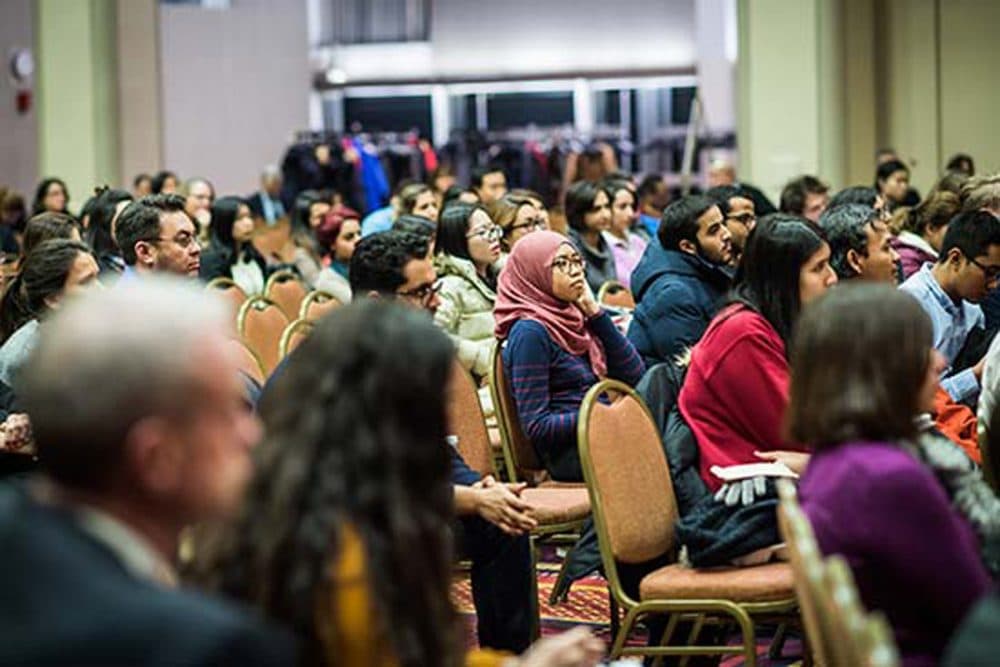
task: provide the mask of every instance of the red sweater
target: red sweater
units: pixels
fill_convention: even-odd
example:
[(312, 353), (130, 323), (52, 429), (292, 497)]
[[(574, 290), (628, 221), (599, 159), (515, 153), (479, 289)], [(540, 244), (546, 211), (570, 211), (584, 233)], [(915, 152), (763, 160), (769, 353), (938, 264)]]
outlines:
[(716, 491), (722, 484), (709, 470), (714, 465), (724, 466), (760, 462), (753, 451), (792, 449), (804, 451), (802, 447), (787, 443), (781, 438), (782, 421), (788, 400), (789, 371), (783, 342), (771, 325), (761, 316), (742, 306), (732, 306), (719, 313), (713, 320), (697, 345), (693, 348), (691, 361), (679, 399), (680, 411), (696, 437), (700, 453), (700, 475), (711, 490)]

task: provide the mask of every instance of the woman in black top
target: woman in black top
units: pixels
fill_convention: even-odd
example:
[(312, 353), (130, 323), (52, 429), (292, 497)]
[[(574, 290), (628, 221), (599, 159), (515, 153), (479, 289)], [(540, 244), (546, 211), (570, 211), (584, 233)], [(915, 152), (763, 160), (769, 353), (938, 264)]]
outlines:
[(233, 279), (249, 296), (263, 292), (268, 269), (265, 259), (251, 242), (254, 230), (254, 225), (249, 206), (245, 200), (231, 196), (220, 198), (213, 203), (211, 210), (210, 241), (201, 258), (200, 277), (206, 281), (221, 277)]

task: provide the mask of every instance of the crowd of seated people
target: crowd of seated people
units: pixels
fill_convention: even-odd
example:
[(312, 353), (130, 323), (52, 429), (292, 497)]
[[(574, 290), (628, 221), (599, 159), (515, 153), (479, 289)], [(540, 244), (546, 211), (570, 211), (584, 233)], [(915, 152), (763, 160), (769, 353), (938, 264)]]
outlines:
[[(593, 665), (605, 656), (605, 645), (582, 628), (538, 641), (533, 535), (540, 517), (525, 483), (469, 468), (446, 420), (456, 367), (482, 390), (497, 371), (506, 376), (514, 418), (555, 489), (586, 484), (578, 446), (584, 395), (605, 378), (647, 391), (649, 379), (669, 366), (676, 383), (673, 401), (648, 407), (672, 414), (662, 439), (669, 470), (691, 466), (702, 490), (679, 518), (682, 567), (699, 567), (686, 537), (692, 525), (704, 536), (756, 509), (754, 529), (776, 531), (772, 476), (793, 476), (822, 553), (845, 557), (865, 607), (886, 614), (904, 665), (956, 664), (999, 651), (996, 578), (1000, 568), (1000, 501), (990, 483), (1000, 470), (977, 436), (1000, 452), (1000, 347), (991, 308), (1000, 304), (1000, 178), (975, 176), (971, 157), (959, 155), (921, 200), (899, 155), (885, 150), (876, 162), (874, 183), (834, 190), (815, 174), (789, 180), (776, 207), (725, 163), (713, 163), (708, 192), (670, 198), (664, 179), (615, 172), (570, 184), (557, 212), (530, 190), (509, 190), (505, 171), (493, 165), (476, 168), (465, 186), (444, 166), (423, 183), (400, 182), (387, 206), (361, 214), (334, 190), (306, 189), (284, 200), (280, 172), (265, 167), (259, 190), (248, 196), (217, 193), (209, 180), (163, 172), (135, 177), (131, 191), (101, 186), (78, 208), (59, 177), (41, 181), (27, 216), (2, 236), (16, 249), (0, 306), (0, 450), (37, 457), (32, 472), (0, 481), (1, 624), (20, 630), (0, 646), (0, 664), (383, 665)], [(261, 294), (277, 270), (292, 271), (308, 288), (331, 294), (339, 303), (254, 391), (249, 393), (229, 347), (233, 313), (203, 284), (229, 278), (248, 296)], [(478, 650), (471, 647), (450, 595), (457, 562), (468, 561)], [(627, 327), (619, 328), (602, 298), (613, 285), (636, 302)], [(290, 246), (281, 253), (259, 246), (257, 238), (287, 220)], [(733, 470), (749, 464), (748, 471), (734, 496)], [(691, 444), (678, 461), (678, 423)], [(726, 566), (754, 567), (736, 552)], [(650, 566), (629, 563), (629, 581)]]

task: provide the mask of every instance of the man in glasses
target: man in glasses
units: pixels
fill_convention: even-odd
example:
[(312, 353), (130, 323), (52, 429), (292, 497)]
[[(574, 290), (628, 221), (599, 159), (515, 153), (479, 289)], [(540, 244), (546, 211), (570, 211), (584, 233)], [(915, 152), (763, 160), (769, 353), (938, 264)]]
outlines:
[(200, 248), (194, 223), (185, 211), (185, 198), (175, 194), (158, 194), (144, 197), (128, 205), (123, 211), (115, 226), (115, 239), (121, 250), (126, 266), (122, 278), (127, 280), (139, 275), (153, 273), (165, 273), (197, 278), (200, 267)]
[(686, 196), (672, 203), (665, 208), (658, 232), (658, 242), (650, 243), (632, 275), (631, 284), (637, 304), (627, 336), (649, 367), (658, 363), (669, 362), (701, 338), (731, 282), (729, 267), (733, 253), (732, 234), (719, 207), (712, 199), (702, 196)]
[(1000, 271), (1000, 220), (987, 211), (962, 212), (952, 220), (945, 235), (937, 262), (926, 264), (899, 288), (915, 296), (932, 320), (935, 348), (944, 356), (949, 365), (942, 375), (942, 386), (956, 402), (973, 402), (979, 391), (983, 367), (983, 356), (989, 345), (991, 336), (984, 329), (985, 319), (979, 304), (989, 293), (997, 288)]
[(717, 204), (724, 217), (725, 224), (730, 233), (733, 253), (730, 264), (734, 267), (738, 265), (749, 234), (756, 225), (757, 219), (753, 200), (738, 186), (731, 185), (715, 187), (704, 193)]

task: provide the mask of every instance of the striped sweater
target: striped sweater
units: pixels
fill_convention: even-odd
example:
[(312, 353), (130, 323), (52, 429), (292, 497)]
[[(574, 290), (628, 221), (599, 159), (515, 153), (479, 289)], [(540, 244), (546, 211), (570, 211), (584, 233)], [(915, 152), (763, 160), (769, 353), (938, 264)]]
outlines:
[[(599, 379), (592, 370), (586, 355), (573, 356), (555, 343), (541, 324), (532, 320), (521, 320), (511, 328), (503, 354), (504, 367), (512, 389), (522, 427), (551, 476), (560, 481), (583, 481), (577, 446), (577, 427), (578, 413), (586, 393)], [(588, 328), (602, 343), (607, 359), (607, 377), (634, 386), (645, 372), (644, 363), (630, 342), (617, 329), (606, 311), (587, 321)]]

